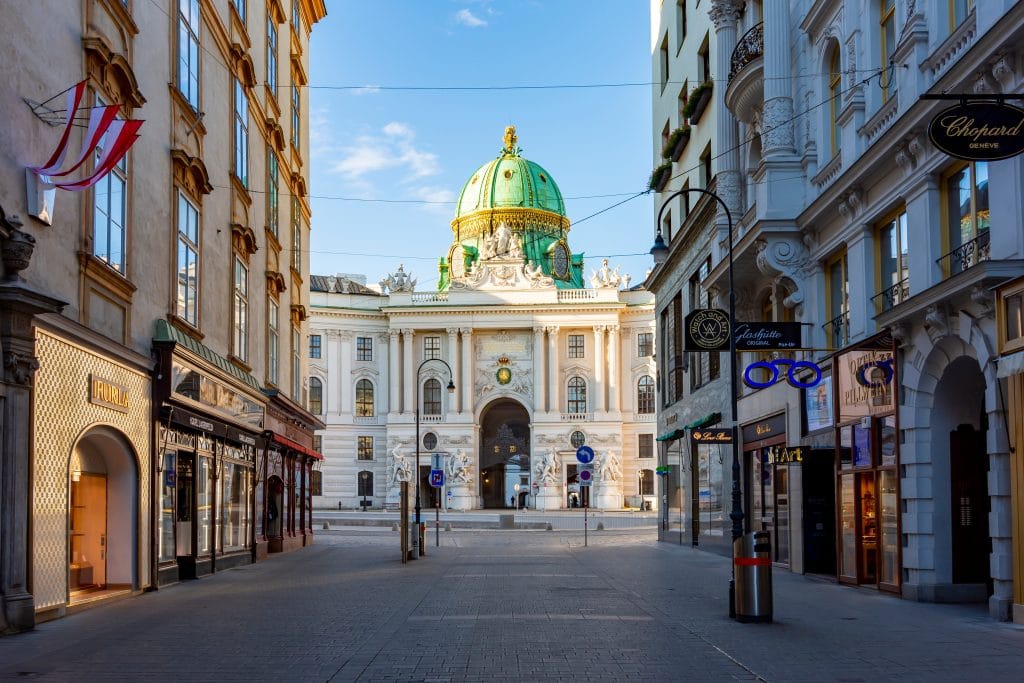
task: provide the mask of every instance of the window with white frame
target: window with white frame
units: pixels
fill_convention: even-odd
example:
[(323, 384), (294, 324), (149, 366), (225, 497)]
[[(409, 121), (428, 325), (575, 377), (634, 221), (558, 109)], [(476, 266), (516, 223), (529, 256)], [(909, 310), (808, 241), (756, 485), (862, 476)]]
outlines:
[(587, 412), (587, 398), (586, 383), (582, 377), (574, 376), (569, 379), (567, 387), (567, 412), (571, 414), (582, 414)]
[(278, 51), (278, 32), (277, 25), (272, 14), (268, 14), (267, 21), (267, 44), (266, 48), (267, 52), (266, 66), (267, 70), (266, 79), (266, 83), (276, 100), (277, 95), (277, 82), (278, 60), (277, 49)]
[(638, 357), (650, 357), (654, 355), (653, 340), (653, 332), (642, 332), (638, 334), (637, 341)]
[[(92, 252), (95, 257), (123, 275), (126, 273), (126, 251), (128, 167), (127, 168), (127, 153), (111, 170), (97, 182), (93, 189), (93, 237)], [(114, 141), (108, 139), (110, 135), (104, 135), (96, 149), (95, 162), (98, 166), (103, 154), (105, 146)], [(97, 96), (96, 106), (101, 107), (106, 104)]]
[(248, 269), (242, 259), (236, 255), (234, 262), (233, 322), (233, 354), (242, 361), (247, 361), (248, 303)]
[(309, 381), (309, 411), (316, 416), (322, 414), (322, 409), (323, 387), (321, 380), (312, 376)]
[(301, 362), (301, 356), (300, 352), (301, 344), (301, 338), (300, 331), (296, 328), (292, 328), (292, 397), (295, 402), (303, 406), (302, 391)]
[(637, 412), (641, 414), (653, 414), (655, 411), (655, 385), (653, 377), (645, 375), (638, 380), (637, 391)]
[(357, 460), (373, 460), (374, 439), (373, 436), (367, 436), (361, 435), (357, 437)]
[(234, 84), (234, 174), (244, 187), (248, 187), (248, 126), (249, 112), (248, 99), (245, 88), (241, 81), (236, 78)]
[(424, 360), (441, 358), (441, 344), (439, 336), (424, 336), (424, 343), (423, 356)]
[(654, 454), (653, 441), (654, 443), (653, 434), (638, 434), (638, 458), (645, 459), (653, 457)]
[(374, 416), (374, 388), (372, 382), (367, 379), (360, 379), (356, 384), (355, 417), (370, 417)]
[(584, 358), (585, 356), (584, 335), (576, 334), (570, 334), (568, 337), (568, 358)]
[(268, 300), (268, 322), (267, 377), (268, 382), (272, 384), (277, 385), (279, 381), (279, 329), (278, 325), (279, 311), (279, 304), (272, 296)]
[(178, 0), (178, 51), (177, 88), (191, 107), (198, 112), (199, 106), (199, 43), (200, 19), (199, 0)]
[(232, 0), (232, 4), (233, 4), (243, 24), (245, 23), (246, 19), (247, 0)]
[(356, 361), (373, 361), (373, 352), (372, 337), (356, 337)]
[(199, 246), (198, 228), (199, 224), (199, 209), (179, 190), (178, 196), (177, 235), (177, 300), (176, 313), (178, 317), (194, 326), (198, 326), (199, 266), (198, 262)]
[(309, 335), (309, 357), (312, 359), (320, 359), (322, 352), (322, 337), (318, 334)]
[(441, 415), (441, 384), (437, 379), (431, 378), (426, 380), (423, 386), (423, 415)]

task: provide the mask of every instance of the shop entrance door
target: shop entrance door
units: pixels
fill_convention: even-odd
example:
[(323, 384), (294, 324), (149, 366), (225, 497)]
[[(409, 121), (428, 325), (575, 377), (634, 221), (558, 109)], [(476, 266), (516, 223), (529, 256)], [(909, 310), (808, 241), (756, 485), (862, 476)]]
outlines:
[(989, 595), (992, 591), (989, 567), (990, 545), (988, 522), (988, 516), (990, 504), (987, 489), (987, 458), (985, 444), (985, 433), (974, 429), (971, 425), (963, 424), (950, 433), (951, 515), (952, 565), (954, 583), (987, 583)]
[(82, 473), (78, 475), (78, 481), (71, 482), (71, 502), (69, 532), (70, 536), (69, 587), (72, 592), (103, 589), (106, 585), (107, 537), (107, 475)]
[(809, 573), (831, 575), (836, 574), (835, 523), (835, 496), (834, 451), (830, 449), (810, 450), (802, 462), (803, 492), (804, 553), (805, 571)]

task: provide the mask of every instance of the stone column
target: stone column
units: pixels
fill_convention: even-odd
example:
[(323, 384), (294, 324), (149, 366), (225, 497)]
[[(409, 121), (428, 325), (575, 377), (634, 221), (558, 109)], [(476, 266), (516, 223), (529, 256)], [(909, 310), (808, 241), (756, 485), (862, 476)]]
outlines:
[(66, 304), (34, 291), (17, 274), (28, 266), (34, 246), (34, 238), (18, 229), (21, 225), (15, 216), (6, 220), (0, 210), (0, 248), (4, 269), (4, 280), (0, 285), (0, 344), (3, 362), (0, 372), (4, 386), (4, 400), (0, 402), (0, 534), (0, 634), (31, 630), (35, 624), (34, 600), (28, 589), (29, 545), (27, 531), (29, 524), (32, 440), (31, 409), (33, 375), (39, 364), (34, 355), (34, 317), (44, 313), (59, 313)]
[(461, 398), (460, 410), (464, 413), (473, 413), (473, 354), (472, 327), (460, 328), (461, 338), (462, 361), (460, 365), (460, 375), (459, 382)]
[[(727, 205), (733, 216), (739, 217), (739, 194), (740, 190), (738, 136), (737, 122), (724, 103), (724, 96), (727, 84), (726, 79), (730, 67), (732, 53), (737, 43), (737, 23), (743, 4), (735, 0), (713, 0), (708, 11), (715, 28), (715, 42), (716, 48), (712, 69), (715, 79), (713, 102), (715, 111), (716, 137), (713, 142), (712, 157), (712, 166), (716, 182), (716, 192)], [(727, 241), (728, 237), (726, 233), (728, 223), (724, 211), (718, 205), (716, 219), (719, 235), (715, 242)]]
[(389, 332), (388, 355), (389, 364), (388, 369), (389, 390), (388, 401), (388, 413), (397, 413), (400, 411), (399, 362), (399, 330), (392, 328)]
[[(352, 405), (354, 389), (351, 385), (353, 353), (353, 336), (352, 332), (342, 331), (340, 335), (340, 360), (335, 367), (340, 367), (340, 374), (335, 376), (331, 373), (329, 360), (328, 381), (334, 380), (340, 391), (340, 403), (334, 407), (339, 413), (352, 415), (353, 409)], [(340, 404), (340, 409), (336, 406)]]
[(559, 328), (556, 326), (549, 326), (544, 328), (548, 335), (548, 365), (549, 381), (548, 410), (553, 413), (559, 413), (563, 411), (559, 401), (560, 393), (559, 368), (558, 335)]
[(403, 399), (402, 414), (414, 414), (416, 407), (416, 383), (413, 353), (415, 334), (412, 329), (407, 328), (402, 330), (403, 357), (402, 378)]
[[(457, 341), (458, 328), (446, 328), (448, 338), (447, 343), (447, 362), (449, 363), (451, 374), (451, 382), (457, 383), (456, 370), (456, 363)], [(458, 397), (457, 393), (448, 394), (444, 391), (448, 398), (448, 413), (454, 413), (458, 411)], [(446, 382), (441, 384), (446, 387)]]
[(608, 410), (612, 412), (620, 412), (620, 407), (618, 385), (620, 372), (619, 365), (619, 340), (620, 326), (611, 324), (608, 328), (608, 378), (607, 382), (608, 386)]
[(537, 412), (544, 411), (546, 407), (545, 376), (544, 371), (544, 328), (540, 326), (533, 327), (533, 372), (534, 394), (534, 407)]
[(324, 351), (327, 370), (327, 380), (324, 389), (324, 415), (339, 412), (341, 388), (341, 383), (339, 379), (339, 359), (340, 333), (336, 330), (326, 330), (324, 334), (326, 341), (324, 345)]
[(604, 344), (604, 333), (607, 326), (601, 325), (596, 325), (593, 327), (594, 339), (594, 376), (595, 380), (593, 390), (593, 395), (592, 412), (596, 413), (602, 413), (606, 411), (605, 398), (605, 391), (604, 370), (607, 363)]
[(790, 61), (793, 49), (790, 43), (789, 2), (769, 2), (763, 4), (763, 20), (764, 107), (762, 123), (762, 136), (763, 154), (766, 159), (781, 153), (787, 155), (795, 154), (792, 89)]

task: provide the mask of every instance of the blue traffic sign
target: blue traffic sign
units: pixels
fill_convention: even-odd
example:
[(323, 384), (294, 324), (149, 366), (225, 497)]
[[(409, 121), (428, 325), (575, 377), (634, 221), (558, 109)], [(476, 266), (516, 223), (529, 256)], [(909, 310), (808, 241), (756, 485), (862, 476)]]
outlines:
[(439, 488), (444, 485), (444, 470), (431, 470), (430, 475), (429, 482), (432, 487)]
[(583, 464), (590, 464), (594, 459), (594, 452), (592, 448), (583, 444), (576, 450), (576, 457), (579, 462)]
[(592, 486), (593, 478), (593, 465), (583, 465), (579, 467), (578, 474), (578, 481), (581, 486)]

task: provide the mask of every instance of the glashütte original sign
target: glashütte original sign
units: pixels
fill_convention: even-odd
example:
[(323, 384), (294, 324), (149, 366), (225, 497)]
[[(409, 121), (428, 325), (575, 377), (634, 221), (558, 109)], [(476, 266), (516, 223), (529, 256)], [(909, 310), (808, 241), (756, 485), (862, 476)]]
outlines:
[(970, 101), (945, 109), (934, 117), (929, 126), (929, 138), (940, 151), (957, 158), (973, 161), (997, 160), (1012, 157), (1024, 152), (1024, 110), (1016, 106), (992, 101)]
[(737, 351), (748, 350), (770, 350), (799, 348), (801, 344), (801, 324), (794, 322), (737, 322), (735, 330), (735, 346)]
[(103, 406), (120, 412), (127, 413), (130, 407), (128, 390), (126, 386), (119, 385), (95, 375), (89, 375), (89, 402), (94, 404)]

